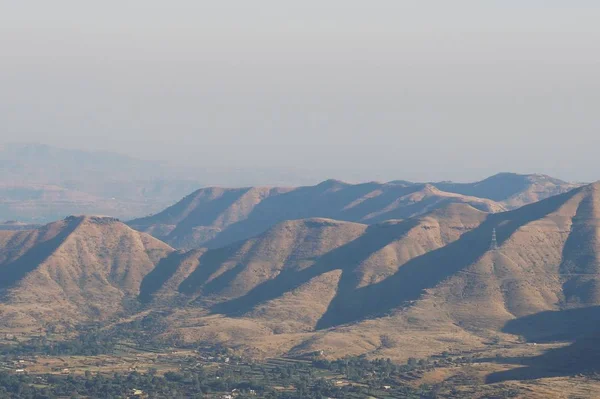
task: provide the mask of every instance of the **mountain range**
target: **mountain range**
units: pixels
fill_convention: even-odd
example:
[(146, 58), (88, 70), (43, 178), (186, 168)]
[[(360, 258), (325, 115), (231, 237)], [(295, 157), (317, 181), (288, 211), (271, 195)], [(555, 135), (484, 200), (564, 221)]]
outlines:
[(392, 219), (405, 219), (424, 214), (451, 203), (463, 203), (486, 212), (495, 213), (511, 209), (568, 191), (578, 186), (542, 175), (522, 175), (503, 173), (479, 182), (466, 184), (450, 183), (415, 183), (400, 181), (377, 183), (350, 184), (335, 180), (329, 180), (314, 186), (287, 188), (257, 187), (229, 189), (212, 187), (198, 190), (172, 206), (155, 215), (130, 221), (129, 225), (138, 230), (149, 233), (177, 248), (190, 249), (200, 247), (217, 248), (261, 233), (278, 223), (289, 220), (318, 217), (368, 224), (373, 224)]
[[(183, 344), (202, 343), (226, 346), (255, 357), (323, 351), (333, 357), (362, 354), (399, 360), (451, 351), (474, 351), (496, 336), (510, 341), (521, 337), (534, 342), (583, 339), (596, 331), (584, 317), (600, 304), (600, 216), (600, 183), (579, 187), (515, 209), (514, 198), (535, 200), (546, 195), (539, 188), (562, 191), (552, 179), (544, 177), (503, 175), (494, 177), (538, 182), (537, 188), (495, 190), (492, 198), (473, 197), (486, 183), (458, 187), (463, 193), (448, 193), (435, 186), (399, 182), (352, 185), (334, 181), (296, 189), (203, 189), (156, 216), (184, 215), (181, 220), (172, 219), (173, 232), (219, 224), (222, 232), (198, 237), (209, 245), (177, 250), (193, 242), (172, 240), (167, 244), (109, 217), (71, 217), (31, 231), (0, 231), (0, 274), (2, 301), (0, 307), (0, 331), (33, 331), (51, 326), (70, 326), (103, 320), (117, 323), (157, 313), (167, 327), (153, 338)], [(158, 225), (147, 230), (158, 237), (170, 228)]]
[[(228, 187), (244, 184), (313, 184), (318, 181), (314, 171), (280, 171), (243, 168), (202, 167), (191, 165), (184, 166), (158, 161), (141, 160), (111, 152), (95, 152), (57, 148), (45, 145), (12, 143), (0, 145), (0, 220), (14, 220), (24, 223), (42, 224), (61, 219), (72, 214), (110, 215), (124, 220), (137, 219), (135, 224), (149, 230), (174, 230), (174, 222), (183, 218), (179, 213), (187, 198), (168, 212), (173, 215), (166, 217), (160, 211), (174, 204), (187, 194), (202, 187), (206, 187), (191, 195), (201, 207), (208, 207), (208, 218), (212, 217), (211, 206), (217, 211), (223, 205), (222, 216), (215, 215), (212, 222), (190, 220), (182, 225), (183, 231), (193, 227), (193, 234), (186, 232), (183, 238), (178, 228), (177, 238), (160, 235), (167, 241), (191, 248), (215, 239), (211, 246), (229, 242), (227, 237), (217, 238), (231, 221), (218, 221), (228, 216), (244, 220), (244, 214), (268, 197), (293, 191), (297, 192), (276, 200), (270, 199), (256, 210), (268, 209), (272, 200), (280, 207), (295, 206), (294, 199), (316, 201), (312, 196), (321, 189), (336, 182), (325, 182), (315, 187), (273, 188), (249, 187), (244, 189), (218, 188), (205, 188), (217, 182)], [(509, 209), (569, 190), (578, 185), (539, 175), (502, 174), (477, 183), (453, 183), (449, 182), (431, 183), (433, 187), (448, 194), (457, 194), (500, 202), (500, 207)], [(412, 186), (414, 191), (423, 190), (426, 184), (397, 181), (384, 184), (371, 183), (372, 191), (361, 196), (360, 189), (369, 189), (369, 184), (356, 186), (355, 193), (345, 190), (348, 199), (365, 200), (364, 195), (378, 196), (379, 189), (386, 193), (377, 200), (384, 202), (398, 188)], [(328, 209), (313, 209), (308, 216), (330, 217), (345, 216)], [(282, 218), (300, 211), (282, 211)], [(149, 220), (143, 218), (154, 214), (160, 217)], [(408, 211), (403, 214), (410, 215), (416, 211)], [(349, 220), (358, 221), (350, 214)], [(428, 197), (439, 195), (423, 193)], [(208, 204), (212, 196), (214, 204)], [(239, 234), (232, 234), (234, 240)], [(231, 198), (231, 204), (225, 205)]]
[(50, 146), (33, 144), (9, 144), (0, 146), (0, 220), (15, 220), (31, 223), (47, 223), (75, 213), (88, 214), (101, 214), (124, 218), (143, 216), (160, 210), (174, 202), (201, 185), (197, 177), (191, 176), (164, 163), (140, 160), (108, 152), (92, 152), (54, 148)]

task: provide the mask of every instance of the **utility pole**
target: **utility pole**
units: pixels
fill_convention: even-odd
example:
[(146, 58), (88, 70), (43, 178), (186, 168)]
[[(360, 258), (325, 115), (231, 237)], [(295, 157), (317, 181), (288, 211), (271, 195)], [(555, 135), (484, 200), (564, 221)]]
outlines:
[(490, 248), (491, 251), (496, 251), (498, 248), (498, 246), (496, 234), (496, 230), (494, 227), (492, 234), (492, 238)]

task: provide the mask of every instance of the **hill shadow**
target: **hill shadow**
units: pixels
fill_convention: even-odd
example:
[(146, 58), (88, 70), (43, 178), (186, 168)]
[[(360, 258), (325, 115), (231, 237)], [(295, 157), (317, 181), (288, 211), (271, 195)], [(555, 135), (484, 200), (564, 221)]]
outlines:
[(170, 278), (174, 276), (180, 266), (182, 261), (186, 258), (187, 253), (175, 252), (160, 260), (155, 268), (143, 278), (140, 287), (140, 292), (138, 296), (139, 301), (143, 304), (151, 302), (153, 296)]
[(556, 311), (546, 311), (508, 321), (503, 328), (502, 331), (510, 334), (523, 336), (528, 341), (533, 342), (544, 343), (562, 341), (572, 341), (600, 330), (600, 306), (579, 308)]
[(341, 285), (337, 295), (332, 301), (327, 311), (317, 324), (317, 329), (323, 329), (360, 320), (369, 317), (384, 315), (395, 308), (404, 306), (420, 297), (425, 289), (432, 288), (451, 276), (474, 263), (490, 249), (492, 231), (495, 227), (499, 246), (505, 241), (520, 227), (539, 219), (555, 211), (576, 193), (569, 192), (513, 211), (490, 215), (479, 227), (462, 235), (458, 240), (443, 247), (412, 259), (401, 266), (395, 274), (379, 283), (356, 289), (351, 286), (353, 280), (343, 276), (341, 280), (345, 286)]
[(417, 224), (417, 219), (394, 224), (369, 226), (363, 235), (347, 244), (327, 253), (316, 260), (312, 266), (301, 270), (284, 269), (278, 276), (261, 284), (242, 297), (216, 305), (211, 309), (215, 313), (220, 313), (230, 315), (241, 315), (253, 309), (256, 305), (279, 297), (288, 292), (297, 288), (318, 276), (337, 269), (352, 270), (358, 266), (371, 255), (394, 241), (399, 239)]
[[(418, 218), (409, 219), (394, 225), (371, 225), (361, 237), (320, 257), (313, 266), (302, 270), (284, 269), (278, 276), (259, 285), (242, 297), (214, 305), (210, 311), (231, 316), (239, 316), (251, 310), (259, 304), (278, 297), (306, 283), (319, 275), (338, 269), (343, 271), (338, 287), (337, 293), (324, 315), (317, 324), (317, 330), (357, 321), (365, 318), (384, 315), (419, 298), (425, 289), (433, 287), (454, 274), (474, 263), (489, 250), (493, 228), (496, 228), (498, 244), (502, 245), (516, 230), (555, 211), (578, 191), (574, 190), (513, 211), (490, 215), (479, 227), (462, 235), (457, 241), (413, 259), (402, 265), (394, 275), (379, 283), (357, 289), (357, 280), (354, 270), (365, 260), (375, 252), (401, 237), (418, 223)], [(245, 265), (239, 264), (226, 279), (242, 270)], [(199, 284), (189, 284), (191, 290)], [(185, 292), (182, 285), (179, 290)], [(211, 250), (204, 256), (209, 256)], [(194, 273), (203, 273), (198, 270)]]
[(487, 376), (486, 383), (495, 383), (513, 380), (526, 380), (556, 377), (566, 377), (580, 374), (595, 373), (600, 372), (600, 333), (596, 332), (595, 334), (582, 338), (567, 346), (550, 350), (541, 355), (532, 357), (501, 357), (490, 359), (477, 359), (481, 362), (494, 362), (504, 364), (512, 364), (524, 366), (504, 371), (493, 373)]
[(190, 214), (186, 215), (182, 221), (178, 223), (176, 228), (168, 234), (169, 238), (175, 238), (181, 235), (185, 235), (192, 231), (195, 226), (207, 226), (212, 225), (219, 216), (252, 189), (250, 188), (242, 188), (244, 189), (227, 190), (219, 198), (205, 202), (194, 208)]
[(520, 365), (522, 367), (490, 374), (487, 378), (487, 383), (493, 383), (511, 380), (525, 380), (574, 375), (584, 373), (600, 371), (600, 306), (542, 312), (508, 321), (503, 328), (503, 332), (524, 337), (527, 341), (536, 343), (573, 342), (568, 346), (549, 350), (539, 356), (525, 357), (511, 357), (483, 358), (478, 361)]
[[(230, 243), (249, 238), (265, 231), (274, 225), (285, 220), (294, 220), (319, 217), (348, 221), (359, 221), (361, 214), (351, 208), (345, 212), (344, 209), (353, 202), (382, 187), (381, 183), (367, 183), (352, 185), (329, 180), (315, 186), (301, 187), (289, 192), (266, 198), (255, 207), (246, 219), (230, 226), (215, 238), (203, 244), (210, 248), (221, 247)], [(379, 200), (375, 200), (371, 205), (364, 204), (362, 209), (365, 213), (369, 210), (363, 207), (374, 205), (379, 201), (394, 201), (390, 198), (385, 197)], [(410, 191), (416, 189), (408, 187), (398, 189)]]
[(598, 265), (595, 245), (597, 238), (596, 223), (588, 223), (594, 219), (594, 198), (588, 195), (580, 203), (573, 221), (570, 233), (563, 249), (560, 274), (570, 277), (562, 284), (566, 303), (587, 304), (596, 304), (600, 298), (600, 284), (598, 278)]
[[(17, 259), (0, 267), (0, 289), (5, 289), (11, 287), (35, 269), (52, 255), (56, 251), (69, 235), (73, 233), (82, 222), (83, 219), (72, 217), (74, 218), (67, 218), (67, 224), (57, 235), (50, 239), (36, 244)], [(44, 227), (39, 235), (43, 235)]]
[(222, 264), (224, 262), (241, 248), (244, 243), (242, 241), (227, 247), (217, 249), (209, 250), (201, 255), (199, 259), (199, 263), (197, 267), (178, 287), (179, 292), (187, 295), (198, 293), (211, 275), (217, 271)]
[[(401, 197), (417, 192), (423, 189), (425, 185), (419, 184), (407, 185), (409, 186), (391, 185), (384, 185), (379, 187), (383, 192), (379, 195), (369, 198), (350, 208), (340, 210), (338, 217), (340, 220), (355, 221), (363, 221), (366, 216), (373, 213), (382, 211), (391, 205)], [(390, 219), (403, 219), (415, 212), (407, 211), (396, 215), (398, 217), (376, 217), (369, 221), (370, 224), (378, 223)], [(417, 203), (412, 206), (418, 207), (420, 203)]]

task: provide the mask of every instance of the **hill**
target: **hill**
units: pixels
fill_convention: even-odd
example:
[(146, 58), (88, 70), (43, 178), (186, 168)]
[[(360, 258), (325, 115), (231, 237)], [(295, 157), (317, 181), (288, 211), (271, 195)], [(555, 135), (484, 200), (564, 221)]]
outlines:
[(2, 300), (0, 307), (0, 325), (5, 328), (28, 330), (52, 325), (73, 325), (87, 322), (104, 320), (122, 312), (128, 307), (127, 301), (134, 300), (139, 293), (139, 285), (144, 276), (153, 269), (159, 261), (173, 250), (168, 246), (146, 234), (136, 232), (114, 218), (81, 216), (69, 218), (52, 223), (35, 230), (21, 231), (0, 231), (0, 293)]
[(536, 202), (546, 198), (566, 192), (582, 185), (570, 183), (545, 175), (535, 174), (523, 175), (511, 173), (501, 173), (478, 182), (472, 183), (461, 183), (445, 182), (431, 183), (440, 190), (471, 196), (490, 199), (501, 203), (508, 209), (514, 209), (524, 205)]
[(260, 234), (276, 224), (286, 220), (313, 218), (325, 218), (367, 224), (373, 224), (392, 219), (405, 219), (423, 214), (451, 203), (464, 203), (486, 212), (496, 212), (504, 210), (503, 206), (491, 200), (444, 192), (429, 184), (395, 183), (382, 184), (373, 182), (355, 185), (329, 179), (315, 186), (292, 188), (263, 188), (259, 187), (236, 189), (212, 188), (200, 189), (173, 206), (155, 215), (129, 222), (133, 228), (149, 233), (177, 248), (189, 249), (204, 246), (211, 248), (219, 247)]
[[(282, 222), (257, 237), (223, 248), (195, 251), (184, 254), (173, 254), (142, 281), (142, 297), (153, 308), (185, 304), (167, 322), (174, 328), (169, 332), (186, 341), (206, 340), (218, 344), (250, 347), (262, 354), (284, 353), (321, 335), (326, 331), (345, 322), (356, 322), (363, 318), (381, 315), (377, 310), (350, 320), (336, 320), (344, 315), (335, 310), (338, 302), (343, 301), (343, 307), (354, 308), (357, 312), (369, 302), (375, 306), (381, 294), (353, 298), (354, 292), (359, 294), (392, 278), (410, 261), (451, 244), (486, 220), (489, 215), (466, 204), (451, 204), (426, 215), (404, 221), (395, 220), (369, 226), (362, 224), (318, 218)], [(345, 348), (351, 352), (356, 349)]]
[[(403, 361), (409, 357), (422, 358), (445, 352), (470, 353), (487, 348), (490, 342), (508, 342), (517, 350), (521, 342), (584, 341), (597, 330), (588, 322), (596, 317), (600, 300), (598, 260), (600, 221), (600, 182), (507, 212), (487, 213), (466, 203), (446, 202), (419, 216), (367, 224), (319, 217), (281, 221), (255, 236), (220, 248), (178, 251), (109, 217), (74, 217), (31, 231), (0, 232), (0, 280), (2, 284), (1, 326), (12, 331), (102, 321), (108, 326), (150, 319), (162, 328), (151, 331), (153, 341), (223, 346), (253, 357), (307, 354), (323, 350), (329, 358), (363, 354)], [(329, 188), (348, 189), (353, 187), (330, 181)], [(492, 231), (497, 232), (497, 246), (492, 245)], [(273, 195), (282, 196), (295, 190)]]
[(288, 220), (318, 217), (369, 224), (377, 223), (390, 219), (404, 219), (420, 215), (450, 203), (466, 203), (480, 210), (494, 213), (515, 208), (572, 190), (579, 186), (541, 175), (522, 175), (503, 173), (475, 183), (438, 183), (422, 184), (398, 181), (383, 184), (374, 182), (359, 184), (350, 184), (331, 179), (314, 186), (291, 188), (278, 188), (256, 187), (231, 189), (211, 187), (198, 190), (174, 205), (157, 214), (128, 222), (135, 229), (149, 233), (177, 248), (188, 249), (204, 246), (215, 248), (260, 234), (277, 223)]
[[(598, 241), (600, 198), (600, 184), (594, 184), (508, 212), (489, 215), (466, 204), (451, 204), (419, 217), (370, 225), (324, 219), (312, 219), (283, 222), (254, 238), (222, 248), (180, 255), (186, 262), (172, 261), (146, 297), (147, 302), (159, 307), (174, 303), (189, 304), (169, 316), (170, 333), (185, 342), (205, 341), (241, 348), (262, 356), (323, 350), (334, 356), (365, 354), (404, 359), (452, 350), (474, 350), (495, 336), (519, 335), (534, 341), (549, 337), (563, 338), (568, 331), (573, 340), (590, 330), (564, 320), (542, 328), (526, 322), (528, 317), (545, 312), (593, 307), (599, 305)], [(494, 228), (497, 232), (498, 250), (490, 247)], [(142, 284), (142, 288), (156, 277), (151, 272)], [(520, 323), (518, 329), (509, 327), (508, 323)]]

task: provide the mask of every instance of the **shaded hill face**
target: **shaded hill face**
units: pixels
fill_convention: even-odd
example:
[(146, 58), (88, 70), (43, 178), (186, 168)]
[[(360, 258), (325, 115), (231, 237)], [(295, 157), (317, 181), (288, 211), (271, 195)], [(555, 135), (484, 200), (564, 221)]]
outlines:
[(526, 380), (551, 377), (568, 376), (584, 373), (597, 373), (600, 369), (600, 329), (597, 324), (600, 319), (600, 307), (594, 306), (581, 308), (544, 312), (513, 320), (505, 326), (503, 331), (524, 336), (528, 341), (537, 343), (552, 342), (572, 342), (568, 345), (548, 351), (541, 355), (532, 357), (506, 358), (494, 359), (498, 362), (518, 364), (522, 367), (506, 371), (494, 373), (488, 376), (487, 381), (491, 383), (510, 380)]
[[(399, 304), (399, 299), (417, 299), (417, 289), (431, 289), (420, 299), (447, 311), (459, 323), (470, 328), (502, 328), (506, 321), (544, 311), (580, 306), (588, 306), (600, 303), (600, 297), (595, 288), (598, 282), (596, 255), (599, 222), (596, 211), (600, 205), (599, 185), (595, 184), (521, 208), (515, 211), (492, 215), (479, 227), (463, 235), (460, 240), (403, 266), (398, 274), (374, 289), (386, 293), (386, 284), (407, 294), (381, 299), (379, 306), (391, 308)], [(490, 230), (497, 229), (499, 250), (490, 251)]]
[(64, 220), (47, 225), (36, 230), (11, 232), (0, 230), (0, 292), (3, 298), (0, 307), (0, 324), (4, 326), (35, 328), (53, 323), (70, 325), (95, 320), (101, 320), (123, 311), (126, 301), (137, 297), (142, 278), (152, 270), (159, 261), (173, 251), (170, 247), (148, 235), (134, 231), (116, 219), (101, 217), (70, 217)]
[(189, 249), (204, 246), (211, 248), (221, 247), (260, 234), (281, 221), (319, 217), (366, 224), (374, 224), (393, 219), (404, 219), (420, 215), (452, 203), (464, 203), (486, 212), (496, 212), (504, 210), (503, 206), (490, 200), (443, 192), (430, 185), (399, 183), (390, 184), (370, 183), (353, 185), (331, 180), (315, 186), (295, 188), (255, 188), (233, 189), (212, 188), (202, 189), (185, 198), (177, 204), (154, 216), (131, 221), (129, 225), (138, 230), (149, 233), (177, 248)]
[[(598, 262), (600, 185), (594, 184), (507, 213), (487, 214), (465, 204), (452, 204), (416, 218), (370, 225), (319, 219), (301, 220), (281, 223), (257, 237), (223, 248), (181, 255), (187, 263), (174, 261), (150, 294), (148, 303), (163, 304), (174, 298), (193, 307), (169, 320), (175, 333), (190, 341), (201, 339), (224, 344), (258, 346), (268, 353), (324, 349), (338, 355), (368, 353), (386, 356), (395, 354), (408, 341), (424, 345), (432, 350), (448, 348), (448, 337), (454, 337), (454, 347), (480, 345), (483, 338), (501, 332), (526, 336), (532, 339), (557, 336), (567, 328), (580, 328), (568, 320), (551, 323), (553, 327), (525, 333), (521, 322), (516, 329), (509, 324), (543, 312), (574, 309), (600, 305)], [(490, 247), (493, 229), (497, 232), (498, 250)], [(175, 318), (187, 316), (185, 326)], [(261, 341), (263, 335), (272, 341)]]

